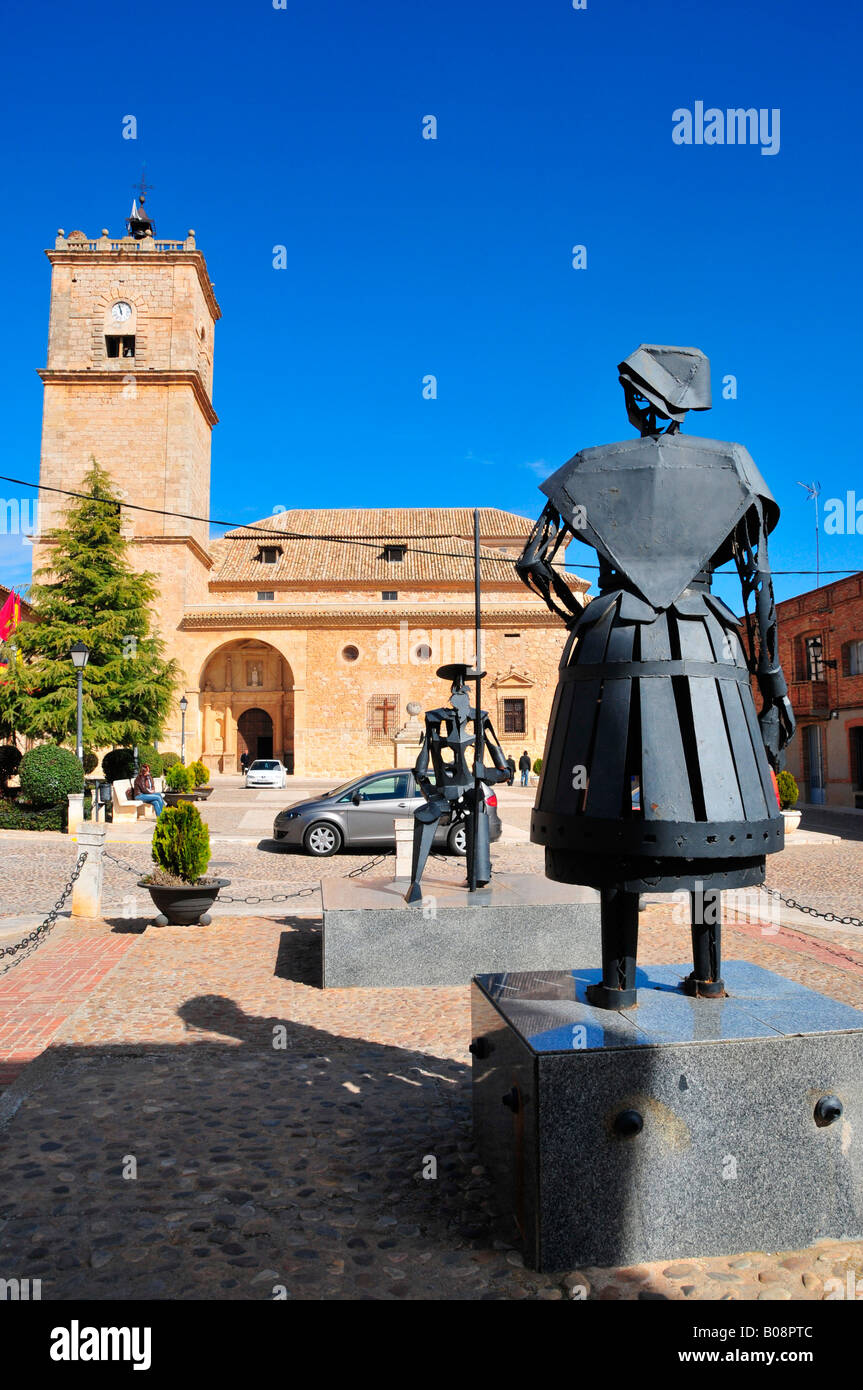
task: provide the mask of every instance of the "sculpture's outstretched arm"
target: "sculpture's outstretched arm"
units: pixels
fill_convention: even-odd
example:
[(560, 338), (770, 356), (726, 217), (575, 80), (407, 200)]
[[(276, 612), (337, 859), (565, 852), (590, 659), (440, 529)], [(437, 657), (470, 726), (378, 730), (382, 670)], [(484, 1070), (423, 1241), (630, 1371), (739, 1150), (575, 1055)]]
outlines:
[(582, 608), (572, 591), (560, 574), (551, 567), (553, 560), (569, 532), (553, 504), (549, 501), (531, 533), (522, 555), (516, 564), (516, 572), (529, 589), (541, 597), (549, 609), (569, 625), (581, 614)]
[(508, 780), (509, 772), (504, 751), (500, 745), (490, 720), (486, 716), (484, 734), (486, 749), (490, 753), (495, 769), (485, 769), (484, 779), (487, 783), (491, 784)]
[[(796, 722), (788, 695), (788, 687), (778, 656), (778, 628), (772, 582), (767, 550), (767, 535), (761, 504), (758, 499), (737, 525), (733, 538), (734, 556), (741, 582), (749, 652), (748, 667), (756, 677), (763, 700), (759, 723), (768, 760), (776, 772), (783, 764), (782, 752), (795, 733)], [(757, 625), (757, 651), (748, 599), (755, 594), (755, 621)]]

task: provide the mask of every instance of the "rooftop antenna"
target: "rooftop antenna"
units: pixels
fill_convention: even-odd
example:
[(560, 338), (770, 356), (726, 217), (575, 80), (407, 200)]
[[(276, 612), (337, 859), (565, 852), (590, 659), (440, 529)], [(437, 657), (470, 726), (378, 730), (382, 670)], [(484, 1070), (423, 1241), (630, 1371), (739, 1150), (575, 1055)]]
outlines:
[(816, 561), (816, 588), (820, 587), (820, 559), (819, 542), (818, 499), (820, 495), (821, 487), (820, 482), (807, 483), (798, 481), (798, 485), (802, 487), (807, 492), (809, 499), (815, 502), (815, 539)]

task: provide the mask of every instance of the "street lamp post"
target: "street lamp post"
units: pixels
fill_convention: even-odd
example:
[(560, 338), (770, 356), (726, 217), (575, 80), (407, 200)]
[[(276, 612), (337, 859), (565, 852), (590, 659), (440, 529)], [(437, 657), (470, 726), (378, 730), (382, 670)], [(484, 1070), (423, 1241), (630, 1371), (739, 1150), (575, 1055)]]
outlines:
[(72, 646), (70, 655), (77, 674), (77, 731), (76, 752), (79, 759), (83, 764), (83, 724), (82, 689), (83, 669), (87, 664), (89, 656), (89, 650), (83, 642), (79, 641)]
[(179, 706), (181, 714), (181, 761), (185, 766), (185, 718), (188, 705), (188, 701), (185, 695), (179, 700)]

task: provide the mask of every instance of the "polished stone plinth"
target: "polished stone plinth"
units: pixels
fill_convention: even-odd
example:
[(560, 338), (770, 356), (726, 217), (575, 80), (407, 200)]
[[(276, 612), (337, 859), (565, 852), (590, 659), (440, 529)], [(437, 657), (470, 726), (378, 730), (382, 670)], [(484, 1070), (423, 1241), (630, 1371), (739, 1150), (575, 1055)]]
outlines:
[(473, 1101), (476, 1148), (494, 1177), (499, 1202), (519, 1230), (528, 1264), (545, 1271), (809, 1246), (818, 1240), (863, 1238), (863, 1013), (744, 961), (723, 964), (727, 1000), (693, 1000), (677, 987), (692, 966), (650, 966), (638, 971), (638, 1007), (621, 1012), (599, 1010), (586, 1002), (586, 986), (600, 978), (599, 970), (488, 973), (472, 986)]
[(558, 969), (600, 958), (599, 895), (590, 889), (558, 884), (535, 875), (496, 874), (488, 887), (471, 895), (464, 886), (430, 877), (423, 881), (423, 901), (409, 907), (403, 900), (408, 881), (334, 879), (322, 881), (323, 917), (323, 978), (325, 987), (447, 986), (467, 984), (475, 974), (513, 967), (523, 970)]

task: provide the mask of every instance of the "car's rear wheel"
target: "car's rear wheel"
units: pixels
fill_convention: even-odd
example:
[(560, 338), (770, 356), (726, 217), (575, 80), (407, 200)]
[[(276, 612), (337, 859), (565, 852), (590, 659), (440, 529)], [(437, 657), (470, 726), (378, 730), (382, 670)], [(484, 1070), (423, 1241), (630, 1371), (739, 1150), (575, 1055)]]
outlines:
[(341, 849), (343, 842), (342, 832), (333, 824), (326, 822), (314, 822), (305, 833), (303, 843), (306, 852), (317, 857), (325, 857), (333, 855)]
[(447, 839), (447, 847), (450, 853), (465, 856), (467, 851), (467, 832), (465, 822), (459, 822), (450, 829)]

